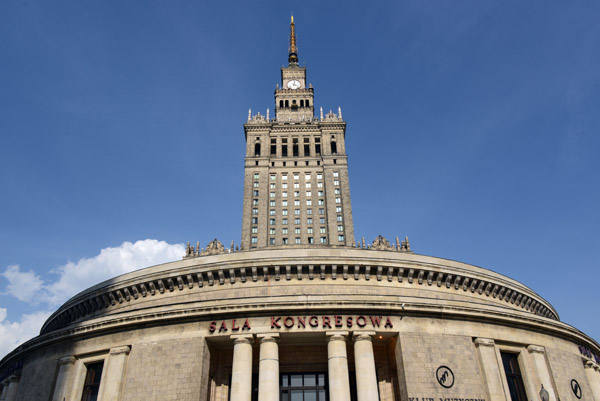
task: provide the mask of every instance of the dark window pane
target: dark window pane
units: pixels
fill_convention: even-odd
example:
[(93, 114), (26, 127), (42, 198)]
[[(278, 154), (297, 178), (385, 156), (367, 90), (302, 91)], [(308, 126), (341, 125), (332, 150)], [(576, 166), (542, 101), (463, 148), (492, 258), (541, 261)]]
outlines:
[(322, 390), (319, 390), (319, 401), (326, 401), (326, 393), (324, 389), (320, 389)]
[(303, 383), (302, 382), (302, 375), (290, 375), (290, 386), (293, 387), (302, 387)]
[(304, 401), (317, 401), (317, 390), (305, 390), (304, 393)]
[(318, 377), (318, 385), (321, 386), (325, 386), (325, 375), (323, 374), (319, 374)]
[(303, 391), (301, 390), (291, 390), (290, 393), (290, 401), (303, 401)]
[(287, 375), (282, 375), (282, 386), (284, 387), (288, 387), (288, 384), (289, 380), (288, 382), (289, 376)]
[(304, 375), (304, 386), (316, 386), (316, 375), (314, 374), (308, 374)]

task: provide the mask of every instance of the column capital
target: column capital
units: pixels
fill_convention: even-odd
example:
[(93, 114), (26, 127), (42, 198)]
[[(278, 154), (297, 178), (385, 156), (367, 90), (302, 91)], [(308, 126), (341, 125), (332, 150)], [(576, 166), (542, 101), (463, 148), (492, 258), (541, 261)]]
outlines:
[(251, 334), (237, 334), (233, 335), (230, 335), (230, 339), (234, 340), (234, 344), (250, 344), (252, 339), (253, 339), (253, 335)]
[(118, 347), (115, 347), (110, 349), (109, 354), (112, 355), (116, 355), (123, 354), (127, 355), (130, 351), (130, 346), (122, 346)]
[(527, 348), (527, 350), (531, 353), (537, 353), (544, 354), (545, 352), (545, 348), (541, 346), (533, 345), (529, 345)]
[(376, 335), (376, 331), (354, 331), (353, 334), (353, 340), (354, 342), (361, 341), (372, 341), (372, 337)]
[(488, 346), (493, 347), (495, 344), (494, 340), (488, 338), (484, 338), (478, 337), (479, 338), (475, 338), (474, 342), (476, 346)]
[(67, 356), (58, 359), (58, 364), (61, 365), (69, 364), (73, 364), (76, 362), (76, 358), (73, 356)]
[(259, 340), (261, 344), (267, 342), (278, 342), (279, 338), (279, 333), (260, 333), (255, 336), (259, 339)]
[(347, 331), (328, 331), (325, 333), (328, 338), (328, 341), (338, 341), (340, 340), (345, 341), (347, 336), (349, 336), (349, 332)]

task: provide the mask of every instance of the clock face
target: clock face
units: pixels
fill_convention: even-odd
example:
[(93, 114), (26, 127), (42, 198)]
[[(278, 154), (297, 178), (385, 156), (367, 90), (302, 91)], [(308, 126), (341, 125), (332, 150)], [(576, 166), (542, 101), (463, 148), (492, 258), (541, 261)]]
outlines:
[(297, 80), (292, 80), (288, 82), (287, 87), (290, 89), (296, 89), (300, 88), (301, 85), (299, 81)]

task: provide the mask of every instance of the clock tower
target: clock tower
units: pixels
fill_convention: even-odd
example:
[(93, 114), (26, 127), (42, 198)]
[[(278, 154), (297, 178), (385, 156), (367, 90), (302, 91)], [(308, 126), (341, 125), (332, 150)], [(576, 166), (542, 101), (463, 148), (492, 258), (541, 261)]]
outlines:
[(292, 16), (290, 27), (290, 43), (287, 67), (281, 67), (281, 87), (278, 83), (275, 92), (275, 118), (271, 118), (268, 109), (265, 115), (249, 113), (247, 121), (244, 125), (246, 141), (245, 174), (241, 248), (246, 250), (283, 246), (305, 247), (310, 246), (345, 247), (354, 245), (354, 236), (345, 147), (346, 122), (342, 119), (341, 110), (323, 115), (322, 107), (318, 119), (314, 114), (314, 93), (312, 85), (306, 85), (306, 67), (299, 66), (294, 21)]

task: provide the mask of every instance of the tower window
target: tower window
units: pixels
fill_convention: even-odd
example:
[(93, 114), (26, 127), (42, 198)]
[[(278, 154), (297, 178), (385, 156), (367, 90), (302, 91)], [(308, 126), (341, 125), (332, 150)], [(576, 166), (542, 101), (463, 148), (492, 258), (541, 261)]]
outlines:
[(299, 149), (298, 140), (299, 139), (295, 138), (293, 140), (293, 155), (294, 157), (298, 157), (299, 155)]
[(315, 153), (318, 155), (322, 154), (321, 153), (321, 145), (317, 143), (316, 145), (315, 143)]
[(337, 147), (336, 142), (332, 140), (331, 143), (331, 150), (332, 154), (337, 154)]
[(287, 157), (288, 155), (288, 150), (287, 145), (282, 145), (282, 155), (283, 157)]
[(516, 354), (501, 352), (501, 356), (512, 401), (526, 401), (527, 398), (518, 361), (518, 355)]
[(304, 156), (310, 156), (310, 146), (309, 144), (305, 144), (304, 147)]
[(284, 104), (283, 100), (280, 100), (279, 105), (280, 108), (283, 108)]
[(260, 143), (256, 143), (255, 146), (255, 157), (256, 157), (260, 156), (261, 150), (261, 148)]
[(306, 100), (305, 105), (306, 107), (310, 107), (309, 100)]
[(285, 107), (289, 107), (289, 101), (287, 100), (285, 100)]
[(304, 107), (304, 100), (300, 100), (300, 107)]

